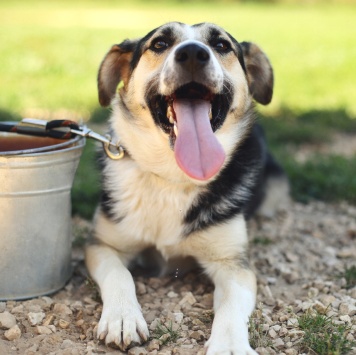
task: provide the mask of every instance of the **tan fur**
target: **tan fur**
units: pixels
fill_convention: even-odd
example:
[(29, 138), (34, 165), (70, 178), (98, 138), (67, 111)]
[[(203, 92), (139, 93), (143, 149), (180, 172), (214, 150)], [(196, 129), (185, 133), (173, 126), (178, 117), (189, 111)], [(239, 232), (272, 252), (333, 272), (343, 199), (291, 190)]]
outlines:
[[(95, 242), (86, 248), (86, 261), (89, 272), (100, 288), (103, 301), (103, 312), (98, 327), (98, 338), (109, 344), (115, 344), (124, 350), (134, 343), (140, 343), (148, 339), (148, 330), (136, 298), (134, 282), (126, 267), (130, 261), (144, 249), (154, 246), (166, 260), (193, 256), (211, 278), (215, 285), (214, 303), (215, 317), (211, 336), (206, 346), (208, 355), (225, 354), (255, 354), (248, 342), (247, 326), (248, 318), (254, 307), (256, 291), (256, 279), (247, 262), (247, 235), (244, 216), (237, 215), (226, 222), (192, 233), (187, 237), (182, 237), (185, 232), (183, 219), (198, 194), (202, 192), (209, 181), (197, 181), (190, 178), (177, 166), (168, 136), (153, 120), (144, 96), (151, 85), (156, 85), (161, 95), (168, 95), (177, 80), (182, 85), (186, 79), (175, 70), (174, 52), (184, 43), (199, 43), (207, 49), (212, 57), (209, 63), (209, 75), (203, 78), (213, 93), (221, 91), (224, 79), (229, 81), (236, 91), (230, 110), (222, 126), (215, 134), (226, 154), (228, 163), (233, 151), (243, 140), (253, 120), (248, 111), (252, 101), (251, 93), (256, 100), (266, 101), (269, 94), (268, 88), (258, 88), (259, 83), (269, 79), (268, 61), (255, 45), (245, 49), (248, 72), (246, 76), (234, 52), (221, 57), (211, 49), (207, 39), (210, 29), (221, 29), (226, 41), (231, 41), (230, 37), (219, 27), (209, 24), (194, 28), (186, 25), (172, 23), (159, 29), (148, 42), (144, 44), (143, 53), (135, 69), (131, 71), (129, 64), (133, 54), (115, 45), (105, 57), (100, 67), (98, 79), (99, 99), (102, 105), (112, 104), (113, 111), (110, 121), (113, 138), (120, 139), (128, 154), (122, 161), (108, 161), (103, 172), (109, 185), (112, 200), (116, 202), (112, 212), (122, 218), (119, 223), (113, 221), (99, 208), (95, 217)], [(150, 43), (162, 33), (166, 27), (172, 28), (176, 42), (161, 56), (147, 49)], [(122, 79), (124, 86), (117, 92), (116, 87)], [(267, 69), (255, 70), (260, 64)]]

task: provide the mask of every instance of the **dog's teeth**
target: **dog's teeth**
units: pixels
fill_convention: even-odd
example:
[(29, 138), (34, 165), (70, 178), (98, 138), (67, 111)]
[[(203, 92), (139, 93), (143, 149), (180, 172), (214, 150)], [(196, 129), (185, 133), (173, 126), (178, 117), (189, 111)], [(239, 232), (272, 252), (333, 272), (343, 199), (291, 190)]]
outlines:
[(178, 129), (176, 124), (174, 121), (174, 125), (173, 129), (174, 127), (174, 132), (177, 138), (178, 134)]
[(167, 109), (167, 118), (168, 118), (170, 123), (173, 124), (174, 124), (174, 115), (172, 106), (169, 105)]
[(212, 109), (210, 106), (209, 114), (209, 118), (211, 121), (212, 117)]

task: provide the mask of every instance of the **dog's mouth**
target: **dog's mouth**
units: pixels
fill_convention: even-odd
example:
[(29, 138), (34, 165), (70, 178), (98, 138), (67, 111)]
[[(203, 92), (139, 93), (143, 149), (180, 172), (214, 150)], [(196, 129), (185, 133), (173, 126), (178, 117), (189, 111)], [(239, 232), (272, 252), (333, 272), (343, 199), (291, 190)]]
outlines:
[(219, 172), (225, 160), (225, 153), (214, 132), (223, 124), (231, 104), (231, 92), (228, 90), (220, 94), (214, 94), (204, 85), (193, 82), (183, 85), (169, 96), (157, 95), (149, 100), (149, 106), (155, 121), (159, 125), (163, 131), (169, 135), (171, 145), (174, 150), (176, 160), (179, 167), (190, 177), (199, 180), (208, 180)]

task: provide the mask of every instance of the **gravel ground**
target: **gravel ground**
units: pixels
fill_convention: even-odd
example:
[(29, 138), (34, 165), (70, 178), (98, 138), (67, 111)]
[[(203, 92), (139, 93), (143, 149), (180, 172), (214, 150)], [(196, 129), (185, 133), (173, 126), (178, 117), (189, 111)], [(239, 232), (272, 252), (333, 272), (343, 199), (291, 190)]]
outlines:
[[(292, 203), (289, 209), (273, 220), (263, 219), (249, 221), (249, 227), (251, 239), (250, 254), (251, 263), (258, 276), (258, 305), (251, 322), (254, 329), (258, 328), (259, 332), (251, 331), (254, 343), (259, 354), (303, 354), (300, 344), (304, 334), (298, 327), (298, 317), (310, 310), (316, 310), (329, 316), (338, 324), (350, 325), (351, 330), (347, 336), (348, 340), (356, 340), (356, 287), (347, 287), (347, 280), (340, 276), (346, 268), (355, 265), (356, 245), (356, 207), (343, 203), (333, 205), (317, 202), (306, 205)], [(0, 302), (0, 354), (61, 354), (65, 355), (86, 354), (120, 354), (119, 350), (106, 347), (95, 339), (96, 327), (102, 308), (96, 287), (87, 278), (83, 260), (83, 248), (78, 246), (73, 249), (73, 261), (74, 271), (72, 279), (64, 289), (53, 295), (26, 301), (17, 301)], [(128, 352), (132, 354), (204, 354), (204, 342), (209, 337), (213, 315), (212, 309), (213, 285), (198, 271), (181, 277), (178, 270), (177, 274), (167, 278), (144, 278), (139, 276), (135, 278), (138, 296), (152, 335), (157, 337), (141, 347), (135, 347)], [(91, 225), (86, 222), (76, 219), (74, 223), (75, 234), (80, 237), (86, 234)], [(355, 347), (349, 354), (356, 354)]]

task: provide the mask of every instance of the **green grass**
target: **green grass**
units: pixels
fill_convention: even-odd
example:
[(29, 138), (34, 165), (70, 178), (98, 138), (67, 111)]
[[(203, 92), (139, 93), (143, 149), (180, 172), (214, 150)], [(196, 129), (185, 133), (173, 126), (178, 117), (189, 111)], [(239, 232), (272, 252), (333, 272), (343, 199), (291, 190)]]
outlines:
[(4, 33), (0, 42), (0, 75), (2, 84), (0, 88), (0, 107), (15, 112), (30, 112), (35, 109), (54, 111), (66, 109), (86, 119), (97, 105), (96, 94), (96, 72), (103, 55), (113, 43), (117, 43), (128, 37), (142, 36), (150, 30), (166, 21), (175, 20), (191, 23), (211, 21), (222, 25), (239, 40), (251, 40), (261, 45), (271, 59), (276, 75), (275, 97), (269, 112), (284, 107), (305, 112), (311, 109), (345, 109), (355, 114), (356, 80), (356, 50), (353, 31), (354, 17), (353, 7), (341, 5), (300, 6), (296, 5), (223, 2), (192, 2), (131, 3), (111, 1), (96, 2), (45, 1), (36, 0), (24, 1), (0, 2), (0, 33)]
[(336, 132), (356, 135), (356, 119), (343, 110), (330, 111), (314, 110), (308, 112), (300, 113), (287, 109), (283, 109), (273, 115), (262, 115), (261, 122), (265, 129), (269, 145), (277, 158), (286, 170), (291, 182), (292, 197), (301, 202), (307, 202), (313, 199), (328, 201), (346, 200), (354, 204), (356, 203), (356, 160), (354, 156), (347, 158), (343, 156), (314, 154), (306, 161), (302, 163), (295, 159), (294, 154), (302, 144), (319, 145), (331, 142), (333, 136)]
[(176, 341), (180, 336), (180, 334), (178, 330), (173, 330), (173, 326), (171, 321), (169, 325), (167, 325), (159, 323), (156, 328), (153, 332), (153, 338), (160, 340), (162, 343), (162, 345), (164, 345), (171, 342), (176, 342)]
[(340, 273), (339, 278), (344, 277), (346, 281), (346, 283), (345, 287), (348, 289), (356, 286), (356, 265), (351, 265), (350, 267), (346, 267), (343, 273)]
[(321, 314), (314, 314), (307, 312), (298, 318), (299, 328), (305, 332), (302, 342), (302, 346), (306, 351), (310, 350), (319, 355), (339, 355), (346, 354), (356, 345), (355, 342), (349, 341), (346, 337), (350, 330), (350, 327), (346, 325), (339, 325), (334, 323), (331, 318)]
[[(97, 69), (104, 55), (113, 43), (120, 43), (123, 39), (141, 36), (164, 22), (175, 20), (190, 23), (210, 21), (221, 25), (239, 40), (250, 40), (260, 44), (269, 56), (275, 71), (275, 86), (273, 102), (270, 106), (259, 108), (271, 147), (290, 175), (293, 197), (303, 202), (313, 198), (332, 200), (345, 199), (355, 204), (355, 160), (338, 157), (315, 157), (310, 161), (300, 164), (292, 156), (301, 143), (319, 144), (330, 140), (334, 132), (356, 132), (356, 47), (354, 43), (354, 9), (353, 5), (331, 4), (300, 5), (296, 4), (220, 1), (203, 2), (199, 1), (142, 1), (122, 2), (111, 0), (96, 1), (42, 0), (14, 0), (0, 3), (0, 79), (0, 120), (17, 120), (23, 115), (39, 118), (65, 118), (81, 120), (89, 123), (107, 121), (108, 111), (98, 108), (96, 85)], [(88, 218), (92, 216), (98, 197), (98, 174), (94, 167), (94, 145), (88, 141), (77, 175), (73, 191), (73, 212)]]

